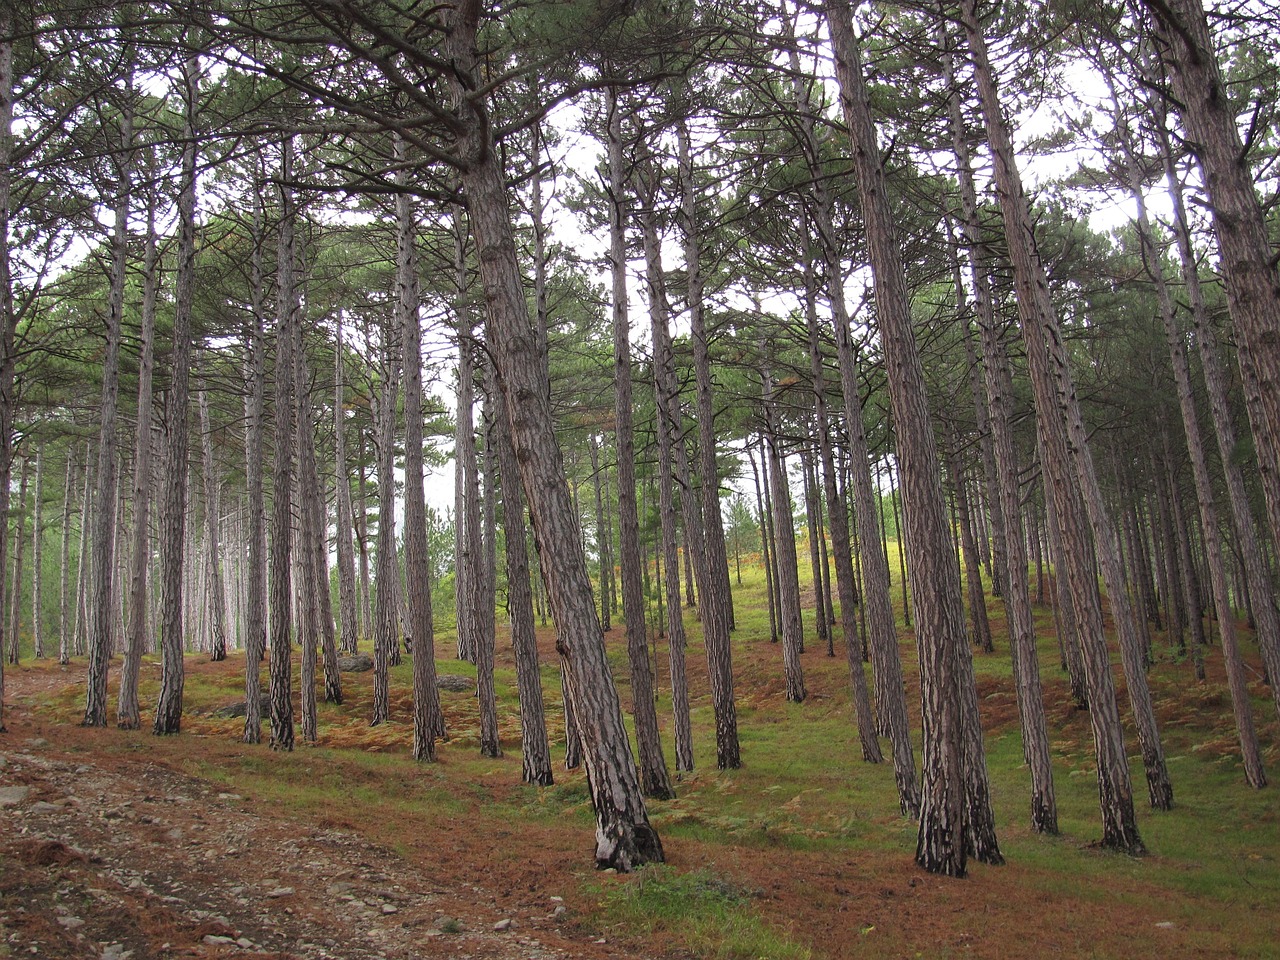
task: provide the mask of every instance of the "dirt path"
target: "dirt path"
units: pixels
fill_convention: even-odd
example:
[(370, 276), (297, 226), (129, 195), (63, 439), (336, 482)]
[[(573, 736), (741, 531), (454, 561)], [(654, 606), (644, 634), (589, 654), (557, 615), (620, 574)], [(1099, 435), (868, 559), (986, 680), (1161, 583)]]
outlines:
[(565, 906), (550, 894), (515, 915), (503, 914), (504, 891), (448, 883), (353, 832), (285, 821), (252, 807), (247, 799), (141, 758), (84, 762), (82, 752), (68, 749), (84, 731), (44, 725), (34, 728), (20, 691), (11, 691), (7, 734), (0, 737), (0, 957), (91, 958), (98, 960), (243, 957), (354, 960), (405, 960), (438, 957), (538, 960), (624, 956), (611, 944), (578, 941), (559, 928)]

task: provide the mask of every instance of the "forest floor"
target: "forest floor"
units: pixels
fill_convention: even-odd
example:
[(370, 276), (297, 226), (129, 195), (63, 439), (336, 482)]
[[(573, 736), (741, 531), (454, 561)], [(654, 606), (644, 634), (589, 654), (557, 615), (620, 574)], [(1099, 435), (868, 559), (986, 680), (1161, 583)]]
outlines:
[[(1171, 814), (1138, 813), (1152, 855), (1137, 859), (1100, 851), (1087, 715), (1070, 707), (1051, 649), (1043, 657), (1064, 836), (1049, 839), (1030, 833), (1008, 654), (979, 655), (979, 688), (1005, 867), (973, 865), (967, 881), (940, 879), (913, 866), (914, 827), (897, 814), (891, 767), (860, 764), (849, 714), (847, 665), (814, 643), (804, 657), (810, 696), (802, 706), (782, 701), (779, 647), (760, 637), (734, 650), (745, 766), (739, 771), (715, 771), (701, 649), (689, 650), (701, 770), (678, 780), (679, 799), (650, 807), (666, 848), (668, 866), (623, 877), (592, 870), (591, 820), (583, 774), (556, 766), (557, 786), (540, 790), (520, 783), (519, 738), (508, 647), (498, 658), (504, 758), (478, 758), (474, 695), (441, 693), (452, 736), (431, 767), (408, 758), (408, 667), (393, 673), (393, 724), (368, 728), (371, 674), (344, 674), (344, 704), (321, 705), (321, 738), (286, 755), (238, 742), (243, 720), (216, 720), (211, 711), (243, 697), (243, 658), (187, 657), (187, 708), (180, 736), (81, 727), (85, 662), (26, 661), (6, 670), (6, 735), (0, 735), (0, 957), (125, 959), (263, 957), (293, 960), (415, 960), (419, 958), (635, 958), (1072, 957), (1133, 958), (1280, 956), (1275, 916), (1280, 903), (1280, 809), (1269, 791), (1250, 791), (1239, 778), (1224, 682), (1212, 670), (1208, 685), (1188, 685), (1186, 663), (1158, 663), (1151, 677), (1180, 804)], [(1280, 730), (1265, 687), (1255, 681), (1255, 705), (1269, 765), (1277, 767)], [(544, 673), (553, 744), (559, 736), (555, 671)], [(626, 701), (626, 670), (614, 630), (609, 652)], [(148, 661), (142, 696), (153, 690), (159, 667)], [(1134, 757), (1134, 794), (1144, 799), (1141, 764)], [(911, 643), (903, 637), (907, 677), (914, 675)], [(539, 636), (551, 663), (551, 635)]]

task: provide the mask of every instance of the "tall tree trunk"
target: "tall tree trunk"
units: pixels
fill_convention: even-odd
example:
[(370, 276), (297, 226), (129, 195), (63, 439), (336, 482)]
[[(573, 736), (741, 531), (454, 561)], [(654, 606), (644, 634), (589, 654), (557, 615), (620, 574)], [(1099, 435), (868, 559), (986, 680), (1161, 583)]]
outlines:
[(75, 458), (70, 444), (66, 451), (66, 473), (62, 517), (62, 538), (60, 568), (59, 650), (58, 655), (59, 664), (66, 665), (69, 660), (74, 628), (74, 615), (71, 610), (70, 583), (70, 555), (72, 503), (76, 495)]
[(476, 585), (475, 620), (477, 626), (476, 641), (477, 692), (480, 711), (480, 752), (483, 757), (497, 758), (502, 756), (498, 725), (494, 668), (496, 637), (496, 484), (493, 415), (493, 402), (488, 395), (497, 392), (490, 375), (484, 391), (486, 395), (481, 419), (485, 440), (482, 470), (484, 485), (484, 496), (482, 516), (483, 542), (480, 567), (481, 574)]
[[(989, 429), (997, 492), (992, 501), (992, 516), (1000, 518), (996, 525), (996, 580), (1002, 571), (1008, 579), (1000, 592), (1005, 604), (1024, 752), (1031, 776), (1031, 824), (1034, 831), (1056, 835), (1058, 828), (1051, 759), (1028, 579), (1028, 566), (1021, 517), (1018, 464), (1012, 426), (1013, 384), (1008, 356), (997, 325), (988, 269), (979, 257), (980, 243), (977, 196), (967, 138), (945, 27), (940, 28), (953, 148), (957, 159), (963, 212), (962, 226), (982, 344), (985, 403), (975, 400)], [(962, 288), (957, 277), (957, 296)]]
[(260, 663), (267, 648), (268, 562), (266, 535), (266, 509), (263, 485), (266, 372), (264, 335), (265, 301), (263, 257), (264, 234), (260, 178), (256, 188), (252, 227), (251, 276), (251, 311), (243, 335), (246, 354), (246, 379), (250, 386), (246, 401), (246, 486), (249, 516), (247, 554), (247, 602), (245, 656), (245, 687), (246, 707), (243, 742), (253, 744), (261, 743)]
[(512, 644), (515, 658), (520, 711), (522, 746), (522, 778), (524, 782), (546, 786), (554, 782), (546, 724), (537, 645), (522, 492), (520, 488), (519, 468), (509, 437), (509, 425), (503, 391), (494, 388), (492, 395), (494, 406), (494, 441), (499, 459), (498, 466), (503, 508), (508, 590), (508, 611)]
[(210, 570), (210, 593), (212, 640), (210, 659), (216, 662), (226, 659), (227, 645), (225, 595), (219, 537), (220, 509), (217, 477), (215, 471), (207, 389), (201, 389), (197, 397), (202, 435), (206, 537)]
[(479, 485), (473, 413), (474, 401), (474, 354), (476, 346), (473, 340), (471, 310), (464, 300), (465, 278), (465, 227), (460, 206), (455, 213), (454, 223), (458, 284), (458, 304), (456, 312), (458, 363), (457, 420), (455, 438), (455, 533), (457, 548), (455, 567), (456, 650), (458, 659), (470, 662), (475, 661), (474, 582), (479, 573), (480, 533)]
[(928, 871), (963, 877), (969, 841), (975, 843), (978, 858), (991, 863), (1001, 860), (986, 800), (985, 758), (977, 722), (971, 663), (964, 633), (964, 613), (957, 567), (949, 547), (946, 511), (921, 362), (912, 329), (905, 278), (893, 222), (850, 9), (846, 0), (826, 0), (825, 7), (835, 58), (842, 110), (853, 144), (853, 158), (874, 280), (877, 323), (885, 356), (892, 413), (896, 429), (904, 507), (912, 524), (906, 547), (910, 553), (920, 671), (923, 727), (923, 784), (916, 861)]
[[(756, 495), (762, 550), (762, 559), (765, 570), (767, 607), (769, 612), (770, 630), (770, 641), (774, 643), (778, 642), (778, 619), (776, 612), (773, 553), (771, 546), (770, 531), (772, 527), (772, 513), (767, 481), (761, 484), (760, 470), (757, 466), (752, 446), (748, 444), (746, 448), (751, 468)], [(765, 466), (762, 451), (761, 466)]]
[(198, 56), (191, 56), (184, 65), (185, 135), (181, 164), (181, 185), (178, 203), (179, 237), (172, 340), (170, 384), (165, 403), (166, 450), (165, 475), (160, 502), (161, 688), (152, 730), (159, 735), (178, 733), (180, 729), (184, 682), (184, 628), (182, 578), (185, 565), (188, 456), (189, 375), (191, 363), (191, 317), (195, 293), (197, 154), (198, 133), (196, 123), (201, 65)]
[(963, 0), (963, 21), (973, 55), (987, 132), (995, 158), (996, 181), (1014, 273), (1020, 319), (1039, 410), (1052, 434), (1065, 430), (1066, 435), (1046, 450), (1052, 457), (1064, 452), (1081, 494), (1117, 630), (1130, 701), (1138, 731), (1151, 805), (1159, 809), (1169, 809), (1173, 796), (1142, 658), (1142, 652), (1120, 562), (1116, 535), (1100, 489), (1055, 310), (1050, 295), (1014, 153), (1004, 122), (994, 79), (976, 12), (976, 0)]
[(877, 509), (879, 498), (872, 482), (870, 460), (863, 420), (858, 364), (850, 330), (850, 316), (844, 292), (843, 260), (834, 224), (833, 200), (821, 169), (821, 152), (807, 89), (798, 83), (795, 88), (800, 107), (802, 144), (814, 185), (815, 221), (825, 274), (827, 296), (831, 309), (846, 424), (854, 491), (853, 506), (856, 539), (862, 546), (859, 563), (873, 674), (878, 729), (890, 738), (901, 811), (912, 818), (919, 813), (919, 795), (907, 711), (904, 684), (891, 598), (887, 557), (880, 551), (881, 525)]
[(130, 579), (129, 613), (117, 706), (117, 725), (124, 729), (137, 729), (140, 725), (138, 687), (141, 659), (146, 646), (148, 618), (148, 567), (151, 557), (150, 528), (154, 353), (156, 304), (159, 286), (157, 246), (154, 218), (156, 202), (153, 196), (148, 203), (148, 217), (143, 269), (143, 297), (141, 321), (137, 403), (137, 427), (135, 441), (132, 499), (134, 524)]
[(292, 700), (292, 662), (291, 657), (293, 614), (290, 577), (293, 542), (292, 503), (295, 439), (296, 391), (294, 352), (295, 347), (294, 326), (300, 321), (296, 288), (294, 239), (296, 211), (292, 189), (294, 140), (291, 134), (282, 141), (280, 178), (281, 210), (278, 239), (278, 279), (276, 340), (275, 461), (269, 567), (270, 641), (269, 681), (270, 699), (270, 745), (273, 750), (292, 751), (295, 739)]
[[(108, 716), (107, 680), (112, 643), (114, 547), (117, 498), (117, 415), (119, 396), (120, 350), (129, 239), (129, 211), (132, 198), (133, 136), (132, 67), (127, 65), (120, 118), (119, 151), (115, 160), (117, 177), (106, 327), (106, 342), (102, 365), (102, 388), (99, 431), (96, 510), (92, 529), (93, 576), (85, 711), (82, 724), (91, 727), (106, 727)], [(125, 59), (131, 62), (133, 54), (131, 38), (126, 37)]]
[[(646, 267), (646, 287), (652, 336), (654, 389), (657, 410), (659, 510), (665, 568), (665, 590), (671, 672), (677, 771), (693, 770), (691, 727), (685, 661), (686, 638), (683, 620), (674, 491), (676, 466), (674, 460), (679, 438), (679, 397), (675, 379), (673, 351), (668, 328), (669, 308), (655, 214), (657, 169), (642, 142), (644, 192), (639, 213)], [(675, 795), (665, 765), (657, 717), (651, 668), (642, 634), (640, 643), (628, 646), (632, 678), (631, 684), (642, 789), (646, 796), (667, 800)], [(693, 495), (686, 485), (685, 497)]]
[[(405, 425), (405, 568), (413, 660), (413, 707), (414, 729), (412, 756), (419, 761), (435, 761), (434, 740), (446, 734), (436, 681), (433, 615), (427, 540), (427, 521), (424, 487), (421, 328), (417, 257), (414, 249), (415, 216), (411, 197), (405, 191), (396, 194), (397, 253), (397, 300), (403, 355)], [(397, 173), (397, 182), (406, 183), (408, 175), (403, 166), (406, 152), (402, 137), (396, 136), (396, 153), (402, 169)]]
[[(15, 95), (13, 65), (14, 12), (12, 7), (3, 5), (0, 9), (0, 531), (8, 531), (15, 412), (16, 334), (18, 315), (15, 305), (10, 248), (10, 230), (12, 197), (13, 121)], [(7, 536), (0, 536), (0, 611), (5, 605), (3, 570), (7, 569)], [(4, 721), (4, 657), (0, 654), (0, 732), (6, 732)], [(4, 625), (0, 617), (0, 652), (5, 648)]]
[(545, 351), (540, 351), (536, 333), (530, 330), (503, 178), (487, 124), (483, 123), (463, 85), (475, 90), (479, 65), (475, 43), (482, 6), (478, 0), (463, 0), (451, 11), (444, 53), (457, 67), (450, 81), (461, 134), (458, 143), (462, 185), (468, 199), (487, 306), (486, 330), (499, 388), (504, 390), (512, 441), (535, 526), (557, 630), (557, 645), (565, 670), (566, 685), (579, 724), (597, 825), (595, 859), (599, 866), (628, 870), (642, 863), (664, 860), (661, 841), (648, 819), (626, 733), (617, 691), (609, 670), (577, 522), (567, 490), (563, 462), (554, 431), (548, 395)]
[[(1173, 205), (1173, 226), (1178, 248), (1186, 294), (1191, 311), (1193, 337), (1201, 363), (1213, 426), (1225, 479), (1235, 536), (1244, 566), (1255, 618), (1257, 639), (1271, 683), (1270, 689), (1276, 711), (1280, 715), (1280, 612), (1277, 608), (1276, 595), (1261, 548), (1259, 531), (1253, 517), (1241, 465), (1235, 454), (1237, 437), (1229, 402), (1228, 373), (1224, 370), (1216, 334), (1205, 303), (1185, 207), (1184, 190), (1176, 169), (1169, 134), (1162, 122), (1156, 127), (1160, 138), (1167, 185)], [(1273, 526), (1272, 535), (1280, 534)]]
[(786, 699), (791, 702), (803, 702), (806, 693), (800, 656), (804, 649), (803, 627), (799, 596), (798, 565), (794, 534), (794, 521), (784, 452), (775, 431), (772, 416), (775, 386), (771, 372), (766, 365), (762, 370), (770, 485), (773, 497), (773, 529), (776, 548), (778, 594), (781, 602), (781, 628)]
[(993, 651), (993, 639), (986, 608), (985, 598), (981, 576), (981, 564), (965, 476), (959, 450), (959, 437), (953, 428), (948, 460), (950, 477), (954, 491), (969, 599), (972, 628), (971, 641), (988, 653)]
[(849, 535), (849, 520), (844, 498), (839, 491), (827, 409), (825, 376), (820, 347), (817, 311), (817, 280), (810, 248), (805, 245), (805, 290), (806, 324), (813, 386), (817, 442), (823, 482), (829, 513), (833, 554), (835, 561), (837, 589), (840, 601), (840, 619), (853, 691), (854, 706), (863, 758), (867, 762), (880, 763), (883, 759), (876, 733), (875, 721), (864, 666), (856, 616), (858, 601), (852, 550)]
[(1171, 79), (1175, 103), (1202, 169), (1220, 252), (1219, 266), (1239, 347), (1238, 355), (1244, 388), (1245, 405), (1254, 434), (1256, 456), (1273, 539), (1280, 541), (1280, 346), (1276, 331), (1280, 329), (1280, 277), (1264, 211), (1239, 133), (1232, 97), (1227, 93), (1201, 0), (1142, 0), (1153, 18), (1160, 54)]
[(342, 319), (342, 310), (337, 313), (335, 337), (334, 403), (336, 522), (335, 535), (339, 596), (340, 642), (343, 651), (352, 655), (357, 651), (360, 635), (355, 558), (352, 541), (353, 525), (351, 487), (346, 458), (346, 418), (344, 394), (345, 364)]
[[(30, 457), (24, 457), (20, 475), (14, 539), (15, 544), (12, 580), (9, 593), (9, 613), (8, 634), (9, 642), (7, 657), (9, 663), (17, 665), (19, 661), (19, 653), (24, 556), (26, 507), (30, 462)], [(110, 654), (110, 628), (108, 634), (108, 657)]]
[(397, 334), (391, 322), (384, 320), (382, 332), (382, 382), (379, 387), (375, 444), (377, 459), (379, 509), (377, 539), (373, 702), (371, 725), (378, 725), (390, 719), (389, 678), (393, 650), (399, 647), (398, 587), (399, 567), (395, 544), (395, 451), (396, 403), (399, 386), (401, 361)]

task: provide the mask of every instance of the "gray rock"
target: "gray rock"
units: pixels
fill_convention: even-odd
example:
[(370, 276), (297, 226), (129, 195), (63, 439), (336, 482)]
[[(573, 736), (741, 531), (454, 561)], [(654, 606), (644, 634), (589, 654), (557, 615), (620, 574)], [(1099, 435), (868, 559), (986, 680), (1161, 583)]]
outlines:
[[(215, 710), (211, 715), (216, 718), (242, 718), (246, 715), (247, 701), (241, 701)], [(270, 698), (268, 693), (262, 693), (259, 699), (259, 708), (261, 716), (268, 716), (270, 712)]]
[(266, 895), (271, 898), (280, 898), (292, 895), (296, 892), (293, 887), (285, 886), (281, 886), (269, 891)]
[(0, 787), (0, 807), (4, 807), (15, 806), (23, 801), (30, 793), (31, 788), (27, 786), (11, 786), (9, 787)]
[(59, 916), (56, 921), (64, 928), (68, 930), (73, 930), (85, 925), (85, 920), (72, 916)]
[(476, 683), (470, 678), (462, 675), (446, 674), (440, 674), (437, 678), (437, 685), (439, 689), (452, 692), (468, 692), (474, 689)]
[(43, 801), (36, 801), (30, 805), (28, 809), (31, 814), (42, 814), (55, 813), (63, 811), (64, 807), (56, 803), (51, 803)]
[(374, 666), (373, 658), (366, 654), (359, 653), (349, 656), (340, 656), (338, 659), (338, 667), (341, 672), (366, 672), (372, 670)]
[(503, 932), (511, 929), (513, 922), (510, 918), (505, 918), (496, 922), (493, 927), (493, 930), (497, 932)]
[(209, 935), (205, 935), (202, 941), (204, 944), (213, 946), (222, 945), (238, 945), (236, 940), (230, 936)]

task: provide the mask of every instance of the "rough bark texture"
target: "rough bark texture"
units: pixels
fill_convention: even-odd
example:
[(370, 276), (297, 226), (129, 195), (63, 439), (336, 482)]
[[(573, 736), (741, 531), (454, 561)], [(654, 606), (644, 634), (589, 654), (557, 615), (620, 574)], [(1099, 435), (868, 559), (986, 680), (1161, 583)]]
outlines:
[(1185, 336), (1178, 318), (1173, 297), (1163, 274), (1160, 253), (1147, 212), (1141, 181), (1138, 156), (1117, 100), (1117, 130), (1121, 147), (1125, 155), (1128, 186), (1138, 213), (1136, 224), (1145, 268), (1154, 285), (1166, 336), (1192, 470), (1228, 682), (1247, 781), (1257, 789), (1267, 784), (1236, 632), (1217, 506), (1193, 393)]
[[(923, 783), (916, 860), (925, 870), (960, 877), (966, 871), (965, 771), (985, 785), (986, 775), (982, 754), (966, 756), (962, 722), (976, 723), (976, 715), (966, 718), (961, 706), (967, 699), (959, 684), (973, 685), (961, 659), (967, 652), (961, 590), (953, 553), (921, 363), (913, 334), (903, 269), (890, 207), (849, 5), (845, 0), (826, 0), (825, 7), (835, 58), (842, 110), (853, 144), (853, 158), (874, 280), (876, 311), (897, 438), (902, 495), (911, 526), (906, 545), (910, 556), (920, 669), (923, 730)], [(989, 837), (979, 836), (980, 842), (994, 844), (994, 829)]]
[[(0, 530), (8, 530), (15, 405), (14, 388), (16, 365), (15, 336), (17, 320), (12, 282), (10, 247), (10, 230), (12, 174), (14, 90), (13, 61), (13, 9), (0, 6)], [(2, 571), (7, 569), (7, 536), (0, 536), (0, 610), (4, 609), (5, 601)], [(0, 654), (0, 732), (5, 732), (4, 715), (4, 658)], [(0, 652), (5, 646), (4, 625), (0, 622)]]
[[(679, 444), (679, 398), (674, 377), (674, 360), (668, 326), (669, 309), (654, 210), (656, 170), (647, 154), (644, 161), (645, 194), (639, 214), (646, 265), (646, 288), (652, 335), (654, 388), (657, 410), (659, 511), (664, 562), (664, 581), (678, 770), (691, 770), (693, 763), (691, 730), (685, 660), (686, 638), (683, 621), (676, 513), (674, 447)], [(637, 645), (628, 644), (634, 716), (642, 785), (645, 795), (666, 800), (674, 795), (666, 769), (654, 700), (652, 671), (643, 635)]]
[(264, 329), (265, 308), (264, 299), (262, 202), (260, 195), (255, 198), (253, 221), (253, 250), (251, 256), (251, 314), (244, 337), (247, 351), (246, 373), (250, 387), (246, 402), (246, 480), (248, 507), (247, 577), (248, 581), (245, 644), (245, 689), (246, 707), (243, 742), (255, 744), (261, 742), (260, 663), (266, 651), (268, 588), (267, 577), (266, 508), (263, 482), (264, 460), (264, 434), (266, 384)]
[(499, 460), (498, 468), (503, 508), (508, 590), (507, 606), (515, 661), (520, 710), (522, 746), (522, 778), (524, 782), (546, 786), (553, 784), (553, 771), (547, 732), (537, 646), (523, 501), (518, 466), (509, 438), (509, 424), (502, 390), (493, 390), (494, 420), (493, 436)]
[(816, 305), (817, 281), (810, 252), (806, 248), (805, 265), (806, 289), (806, 324), (813, 381), (816, 427), (823, 486), (829, 510), (832, 545), (840, 605), (840, 619), (850, 673), (855, 712), (863, 758), (867, 762), (880, 763), (883, 759), (876, 733), (875, 722), (863, 660), (856, 616), (858, 602), (849, 531), (849, 520), (844, 498), (838, 490), (827, 408), (825, 376), (820, 347)]
[(161, 608), (160, 641), (162, 656), (161, 688), (153, 725), (155, 734), (172, 734), (180, 731), (184, 681), (183, 650), (184, 645), (182, 577), (184, 568), (186, 540), (189, 380), (191, 361), (191, 316), (195, 290), (197, 142), (196, 117), (200, 68), (198, 58), (192, 56), (185, 65), (183, 73), (186, 105), (185, 130), (178, 209), (179, 235), (170, 378), (165, 407), (166, 447), (165, 475), (160, 502), (160, 554)]
[(599, 866), (625, 870), (664, 858), (657, 832), (649, 823), (625, 729), (618, 694), (609, 670), (578, 526), (573, 510), (547, 396), (545, 358), (529, 325), (503, 177), (485, 124), (464, 92), (463, 77), (474, 84), (478, 65), (475, 43), (481, 5), (477, 0), (464, 0), (453, 9), (445, 51), (458, 71), (450, 81), (463, 134), (458, 144), (462, 186), (470, 204), (472, 225), (487, 303), (486, 328), (499, 388), (504, 391), (513, 446), (533, 518), (555, 623), (568, 694), (578, 719), (597, 824), (595, 860)]
[(376, 413), (377, 420), (376, 451), (378, 470), (378, 497), (379, 505), (375, 578), (374, 675), (371, 725), (378, 725), (390, 718), (389, 675), (393, 651), (399, 647), (398, 583), (399, 566), (395, 550), (395, 412), (400, 376), (398, 339), (389, 322), (382, 329), (383, 368)]
[[(119, 396), (120, 353), (129, 237), (129, 212), (132, 195), (132, 102), (126, 102), (121, 109), (120, 152), (116, 159), (118, 175), (111, 246), (112, 251), (106, 323), (106, 343), (102, 363), (102, 385), (98, 450), (97, 493), (92, 535), (92, 597), (90, 602), (89, 657), (86, 680), (86, 702), (83, 726), (105, 727), (108, 717), (107, 677), (113, 642), (112, 622), (114, 609), (113, 570), (114, 536), (117, 500), (117, 415)], [(130, 97), (131, 82), (126, 85), (124, 96)], [(15, 596), (9, 601), (16, 608), (17, 600)]]
[(143, 269), (143, 298), (139, 336), (139, 362), (132, 501), (133, 505), (133, 542), (131, 558), (129, 612), (117, 705), (117, 725), (124, 729), (137, 729), (140, 725), (138, 686), (141, 658), (146, 646), (148, 601), (147, 576), (151, 553), (150, 546), (151, 468), (155, 320), (158, 285), (156, 237), (153, 200), (148, 207), (148, 223)]
[[(446, 734), (436, 681), (434, 633), (427, 536), (427, 522), (424, 484), (421, 328), (417, 259), (414, 249), (415, 220), (411, 197), (405, 192), (396, 196), (397, 251), (397, 302), (403, 354), (405, 429), (404, 548), (409, 622), (413, 659), (413, 758), (423, 761), (435, 761), (435, 739)], [(404, 162), (405, 150), (402, 138), (396, 137), (397, 158)], [(405, 182), (408, 174), (402, 168), (396, 179)]]
[[(502, 757), (499, 734), (494, 669), (496, 638), (496, 479), (495, 470), (496, 452), (493, 445), (492, 401), (486, 398), (482, 421), (484, 425), (485, 446), (483, 457), (484, 498), (482, 515), (483, 547), (481, 558), (481, 576), (476, 586), (476, 645), (477, 695), (480, 711), (480, 754), (492, 758)], [(488, 393), (497, 393), (490, 382)]]
[(767, 369), (761, 372), (765, 387), (766, 421), (769, 425), (766, 434), (769, 463), (769, 477), (773, 498), (773, 528), (777, 566), (777, 584), (781, 607), (781, 632), (786, 700), (793, 702), (803, 702), (806, 692), (800, 655), (804, 648), (803, 626), (799, 593), (798, 566), (794, 530), (794, 521), (785, 459), (780, 440), (774, 432), (769, 411), (772, 406), (773, 380)]
[(1143, 0), (1154, 19), (1161, 56), (1170, 77), (1179, 113), (1203, 172), (1220, 253), (1219, 265), (1237, 340), (1245, 403), (1254, 436), (1258, 467), (1273, 538), (1280, 542), (1280, 279), (1264, 211), (1256, 190), (1253, 173), (1243, 148), (1231, 98), (1224, 83), (1201, 0)]
[(290, 573), (293, 542), (292, 506), (295, 402), (294, 397), (293, 327), (298, 321), (294, 269), (294, 225), (295, 211), (291, 183), (292, 173), (293, 137), (286, 137), (282, 144), (281, 173), (281, 217), (278, 240), (278, 279), (275, 377), (276, 381), (273, 489), (269, 573), (270, 635), (269, 645), (270, 745), (273, 750), (292, 751), (294, 744), (291, 653), (293, 616), (290, 585)]
[(351, 655), (358, 650), (361, 631), (358, 605), (355, 557), (352, 541), (353, 531), (353, 515), (350, 482), (346, 459), (346, 418), (344, 396), (344, 379), (345, 361), (341, 311), (339, 310), (335, 335), (334, 407), (334, 468), (336, 492), (336, 553), (339, 593), (339, 636), (342, 650)]
[(202, 454), (204, 479), (205, 537), (208, 553), (212, 641), (209, 658), (214, 661), (225, 660), (227, 651), (227, 633), (225, 595), (219, 534), (220, 502), (214, 458), (207, 389), (202, 389), (197, 395), (202, 439)]

